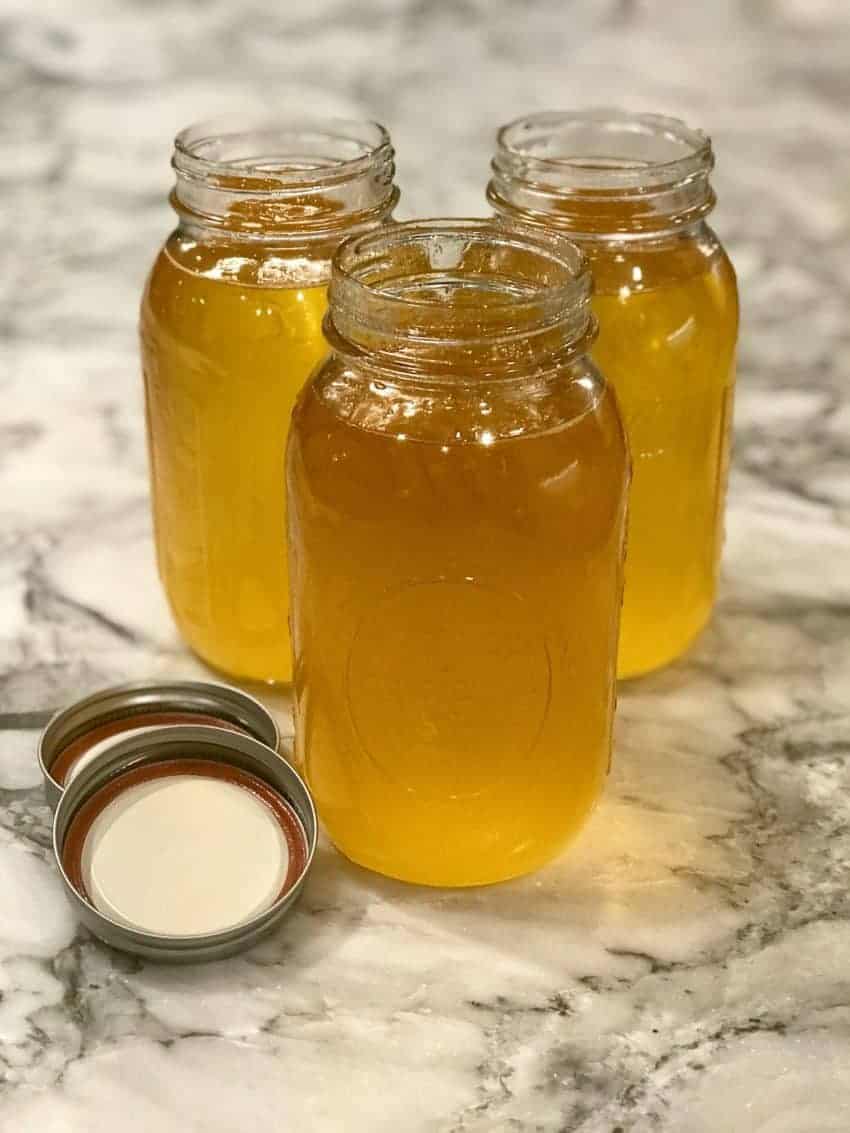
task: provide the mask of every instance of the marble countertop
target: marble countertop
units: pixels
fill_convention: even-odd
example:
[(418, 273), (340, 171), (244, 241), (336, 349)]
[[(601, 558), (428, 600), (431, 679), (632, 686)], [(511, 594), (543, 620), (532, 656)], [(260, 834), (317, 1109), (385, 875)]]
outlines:
[[(0, 1133), (229, 1133), (241, 1129), (551, 1133), (846, 1133), (850, 1123), (850, 406), (847, 395), (850, 360), (850, 7), (835, 0), (737, 0), (671, 5), (642, 0), (313, 1), (310, 5), (142, 0), (6, 1), (1, 10), (0, 188), (7, 225), (0, 247), (0, 887)], [(367, 113), (389, 124), (398, 148), (403, 213), (480, 213), (493, 128), (523, 110), (597, 102), (668, 111), (710, 129), (718, 152), (716, 225), (738, 267), (745, 306), (723, 596), (713, 625), (685, 662), (622, 690), (614, 773), (604, 800), (573, 853), (533, 879), (489, 890), (448, 894), (402, 887), (356, 871), (325, 846), (300, 911), (263, 947), (229, 962), (187, 970), (152, 966), (108, 951), (76, 927), (51, 863), (48, 816), (34, 762), (35, 725), (44, 712), (103, 682), (200, 671), (179, 645), (154, 577), (135, 326), (143, 275), (169, 225), (170, 135), (192, 119), (265, 101), (325, 113)]]

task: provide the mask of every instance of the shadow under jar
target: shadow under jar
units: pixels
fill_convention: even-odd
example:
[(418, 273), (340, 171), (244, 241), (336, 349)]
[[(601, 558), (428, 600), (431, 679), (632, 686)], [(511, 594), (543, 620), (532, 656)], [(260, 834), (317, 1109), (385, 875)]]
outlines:
[(332, 353), (304, 388), (295, 409), (287, 459), (298, 754), (330, 837), (348, 858), (380, 873), (417, 883), (458, 886), (494, 882), (529, 872), (554, 857), (581, 827), (601, 790), (609, 766), (628, 469), (625, 440), (614, 397), (585, 353), (594, 335), (588, 266), (573, 244), (493, 221), (408, 222), (345, 243), (334, 263), (326, 331)]
[(737, 288), (732, 265), (705, 219), (716, 201), (708, 179), (714, 161), (709, 138), (674, 119), (601, 110), (577, 113), (545, 113), (518, 120), (500, 130), (487, 197), (499, 215), (542, 226), (577, 241), (590, 261), (595, 285), (593, 305), (601, 331), (592, 355), (617, 392), (631, 448), (633, 478), (630, 495), (628, 552), (619, 660), (620, 676), (636, 676), (668, 663), (682, 653), (705, 626), (713, 606), (722, 540), (738, 322)]
[(170, 200), (180, 219), (153, 266), (141, 304), (141, 343), (146, 395), (153, 506), (159, 571), (180, 633), (206, 663), (236, 677), (267, 681), (291, 679), (285, 532), (284, 452), (291, 411), (298, 389), (328, 349), (322, 334), (331, 257), (344, 237), (373, 229), (388, 219), (399, 195), (393, 183), (393, 153), (387, 133), (377, 124), (342, 121), (296, 122), (223, 120), (194, 125), (177, 136), (173, 159), (177, 182)]

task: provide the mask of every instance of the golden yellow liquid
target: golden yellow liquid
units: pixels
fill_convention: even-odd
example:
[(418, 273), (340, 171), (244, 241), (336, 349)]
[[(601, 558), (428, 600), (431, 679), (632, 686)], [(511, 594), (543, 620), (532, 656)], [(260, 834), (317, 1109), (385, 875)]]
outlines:
[(359, 865), (418, 884), (461, 886), (492, 882), (529, 872), (553, 857), (581, 827), (600, 792), (609, 762), (627, 469), (624, 438), (613, 397), (596, 378), (558, 382), (539, 402), (519, 384), (514, 391), (440, 389), (427, 395), (347, 375), (340, 363), (330, 360), (310, 382), (296, 407), (288, 455), (298, 753), (325, 826), (338, 848)]
[(238, 678), (285, 682), (291, 676), (284, 470), (285, 445), (293, 402), (305, 379), (327, 350), (320, 327), (326, 306), (326, 287), (268, 286), (269, 266), (258, 265), (245, 245), (199, 244), (175, 236), (168, 242), (155, 263), (143, 297), (141, 328), (156, 542), (160, 574), (180, 633), (206, 663)]
[(705, 626), (714, 602), (721, 546), (732, 411), (738, 314), (735, 278), (729, 261), (716, 243), (683, 239), (664, 247), (613, 252), (603, 248), (591, 254), (596, 286), (594, 305), (601, 331), (592, 356), (617, 393), (630, 444), (632, 463), (626, 576), (618, 673), (627, 678), (662, 666), (681, 654)]

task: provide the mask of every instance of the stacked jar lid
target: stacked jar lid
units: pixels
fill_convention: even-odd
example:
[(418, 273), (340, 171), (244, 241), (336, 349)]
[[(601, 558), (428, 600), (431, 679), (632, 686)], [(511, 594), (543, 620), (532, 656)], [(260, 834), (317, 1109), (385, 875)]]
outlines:
[(125, 684), (104, 689), (55, 714), (41, 736), (38, 755), (48, 800), (54, 809), (53, 845), (65, 890), (81, 921), (96, 935), (111, 945), (151, 958), (175, 961), (219, 959), (249, 946), (275, 927), (298, 899), (311, 865), (317, 840), (317, 821), (311, 797), (299, 775), (279, 752), (280, 736), (274, 718), (262, 704), (242, 691), (223, 685), (187, 681)]

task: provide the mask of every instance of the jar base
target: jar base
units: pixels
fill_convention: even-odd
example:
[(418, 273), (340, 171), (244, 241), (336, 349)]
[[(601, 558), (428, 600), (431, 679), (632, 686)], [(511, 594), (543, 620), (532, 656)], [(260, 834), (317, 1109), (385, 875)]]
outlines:
[(438, 889), (482, 888), (501, 884), (529, 876), (557, 860), (573, 842), (586, 823), (582, 822), (564, 841), (546, 852), (524, 858), (521, 865), (505, 863), (501, 869), (467, 869), (461, 868), (440, 872), (395, 864), (364, 854), (350, 851), (342, 846), (329, 835), (336, 850), (344, 857), (355, 865), (382, 877), (412, 885)]
[(618, 661), (617, 680), (633, 680), (649, 675), (670, 665), (682, 658), (695, 646), (710, 622), (713, 611), (713, 602), (696, 623), (696, 627), (689, 630), (674, 647), (666, 649), (655, 654), (650, 650), (642, 651), (638, 657), (638, 650), (629, 650), (625, 658), (622, 657), (623, 651), (621, 644), (621, 659)]
[(279, 687), (291, 685), (292, 681), (292, 675), (291, 668), (285, 671), (279, 670), (276, 675), (265, 675), (268, 670), (258, 671), (249, 671), (247, 667), (239, 666), (230, 667), (217, 661), (190, 642), (181, 631), (181, 637), (193, 656), (216, 675), (230, 683), (262, 685), (268, 687)]

